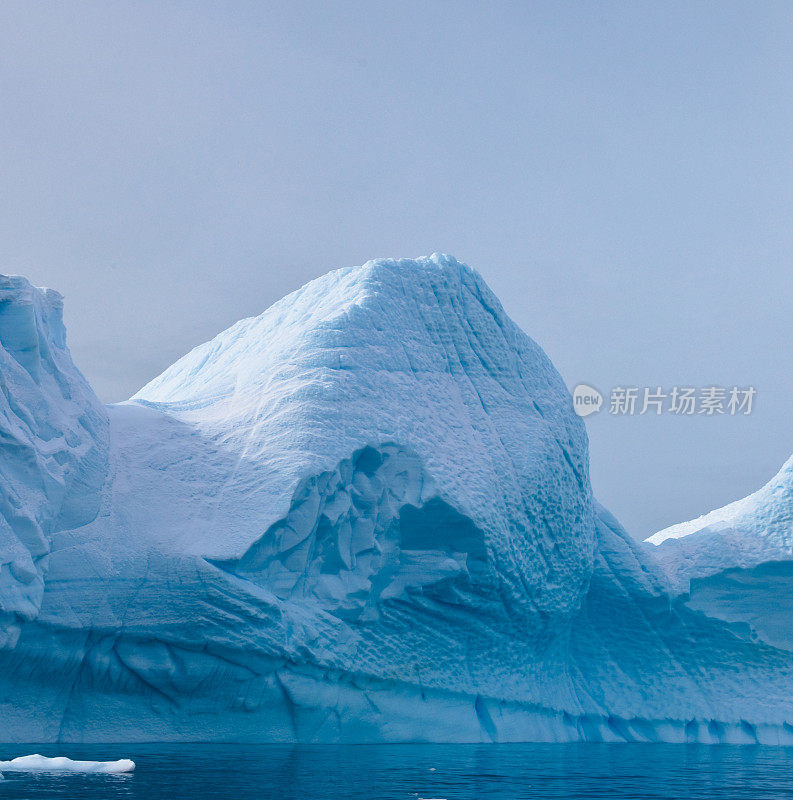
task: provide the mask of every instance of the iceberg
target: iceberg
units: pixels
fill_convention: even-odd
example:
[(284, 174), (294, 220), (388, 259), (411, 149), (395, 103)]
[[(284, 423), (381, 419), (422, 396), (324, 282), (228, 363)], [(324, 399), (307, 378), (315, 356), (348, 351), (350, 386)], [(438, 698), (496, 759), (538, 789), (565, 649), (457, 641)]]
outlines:
[(655, 556), (669, 578), (673, 593), (684, 597), (688, 606), (728, 623), (736, 634), (793, 651), (793, 633), (790, 623), (793, 618), (793, 456), (767, 484), (751, 495), (693, 520), (672, 526), (651, 536), (647, 541), (656, 547)]
[(647, 540), (658, 548), (656, 555), (669, 573), (674, 582), (684, 588), (692, 578), (702, 578), (732, 567), (747, 569), (769, 561), (793, 561), (793, 456), (768, 483), (756, 492), (743, 499), (690, 521), (677, 524), (656, 533)]
[(0, 350), (4, 391), (2, 486), (2, 645), (0, 652), (0, 726), (9, 742), (197, 741), (280, 742), (676, 741), (793, 743), (793, 653), (779, 643), (741, 634), (730, 619), (693, 608), (655, 545), (635, 542), (591, 494), (586, 431), (559, 374), (541, 348), (515, 325), (477, 272), (448, 255), (412, 260), (382, 259), (328, 273), (188, 353), (124, 403), (102, 407), (70, 359), (60, 318), (60, 297), (12, 277), (0, 311)]
[(74, 760), (64, 757), (47, 757), (37, 754), (14, 758), (9, 761), (0, 761), (0, 769), (9, 772), (65, 772), (103, 774), (117, 774), (130, 772), (135, 769), (135, 763), (129, 759), (122, 759), (114, 761), (96, 761)]

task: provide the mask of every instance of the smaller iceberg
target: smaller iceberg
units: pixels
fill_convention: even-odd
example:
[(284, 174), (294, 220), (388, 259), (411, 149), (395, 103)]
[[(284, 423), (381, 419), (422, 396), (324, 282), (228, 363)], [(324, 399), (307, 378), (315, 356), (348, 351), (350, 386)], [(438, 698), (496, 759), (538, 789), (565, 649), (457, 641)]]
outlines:
[(94, 761), (74, 760), (64, 757), (49, 758), (38, 754), (16, 757), (9, 761), (0, 761), (0, 772), (37, 772), (41, 771), (56, 772), (95, 773), (114, 774), (130, 772), (135, 769), (135, 763), (129, 759), (122, 759), (114, 761)]

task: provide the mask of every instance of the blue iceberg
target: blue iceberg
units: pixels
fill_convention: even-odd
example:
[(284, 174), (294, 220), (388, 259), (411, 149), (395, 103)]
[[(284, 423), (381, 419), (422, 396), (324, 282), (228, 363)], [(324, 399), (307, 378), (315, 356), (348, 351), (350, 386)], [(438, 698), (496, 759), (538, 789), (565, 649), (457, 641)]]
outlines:
[(447, 255), (411, 260), (380, 260), (327, 274), (190, 352), (124, 403), (103, 407), (72, 362), (65, 344), (60, 296), (15, 277), (0, 281), (0, 344), (2, 449), (0, 507), (0, 725), (8, 741), (71, 742), (172, 741), (304, 742), (665, 741), (793, 743), (793, 649), (693, 603), (690, 590), (662, 545), (635, 542), (593, 498), (589, 480), (587, 438), (564, 383), (541, 348), (514, 324), (477, 272)]

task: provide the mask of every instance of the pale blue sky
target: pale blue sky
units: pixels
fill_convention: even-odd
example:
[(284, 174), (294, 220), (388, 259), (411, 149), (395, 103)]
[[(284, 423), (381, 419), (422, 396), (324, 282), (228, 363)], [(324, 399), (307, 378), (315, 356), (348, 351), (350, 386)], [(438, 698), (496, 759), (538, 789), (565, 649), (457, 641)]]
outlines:
[(737, 498), (762, 485), (793, 451), (793, 322), (793, 3), (690, 2), (400, 3), (4, 2), (0, 7), (0, 268), (64, 292), (69, 339), (75, 359), (105, 401), (123, 399), (188, 349), (330, 268), (357, 264), (373, 257), (450, 252), (479, 269), (515, 320), (545, 348), (570, 386), (584, 380), (606, 391), (618, 384), (754, 384), (758, 390), (756, 413), (746, 418), (590, 418), (595, 491), (637, 537)]

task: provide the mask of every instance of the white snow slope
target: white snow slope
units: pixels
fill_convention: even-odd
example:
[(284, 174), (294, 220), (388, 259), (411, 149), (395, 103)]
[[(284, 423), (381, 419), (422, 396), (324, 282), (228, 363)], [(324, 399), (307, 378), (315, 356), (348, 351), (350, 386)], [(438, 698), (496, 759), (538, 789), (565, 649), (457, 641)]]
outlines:
[[(787, 648), (740, 633), (730, 620), (707, 617), (676, 596), (648, 546), (634, 543), (590, 494), (586, 433), (561, 379), (543, 352), (508, 317), (477, 273), (449, 256), (379, 261), (327, 274), (186, 355), (127, 402), (102, 410), (87, 389), (59, 399), (40, 381), (41, 400), (21, 392), (24, 375), (2, 373), (28, 418), (68, 444), (74, 398), (84, 405), (83, 449), (57, 461), (83, 468), (81, 484), (65, 482), (69, 514), (50, 512), (37, 566), (39, 596), (23, 616), (7, 604), (18, 632), (0, 654), (0, 730), (12, 741), (395, 741), (624, 740), (793, 742), (793, 655)], [(47, 369), (78, 377), (64, 348)], [(19, 507), (35, 508), (38, 496), (18, 477)], [(10, 312), (27, 297), (44, 298), (18, 278)], [(4, 446), (2, 474), (21, 475), (16, 454)], [(12, 356), (15, 326), (0, 328), (3, 356)]]
[(691, 521), (672, 526), (653, 535), (647, 541), (656, 546), (655, 556), (668, 575), (674, 592), (688, 595), (687, 604), (691, 607), (732, 624), (733, 629), (750, 637), (793, 650), (793, 534), (793, 456), (773, 479), (752, 495)]

